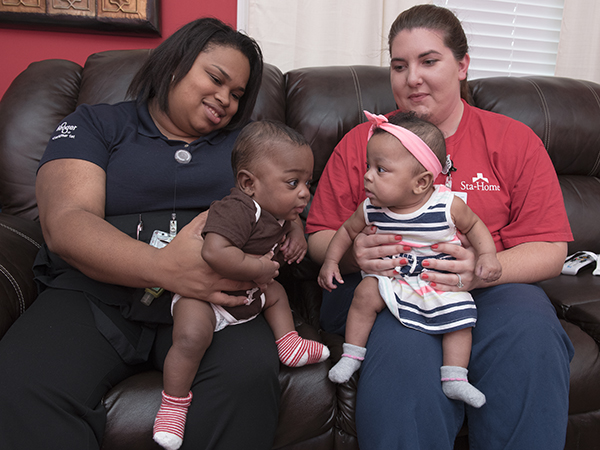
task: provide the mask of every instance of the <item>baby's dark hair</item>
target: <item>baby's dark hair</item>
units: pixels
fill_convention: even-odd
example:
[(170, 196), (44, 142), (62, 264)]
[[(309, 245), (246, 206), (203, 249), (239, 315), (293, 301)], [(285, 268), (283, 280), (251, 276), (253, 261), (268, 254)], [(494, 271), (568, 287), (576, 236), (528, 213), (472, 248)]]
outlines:
[(306, 146), (310, 146), (304, 136), (288, 126), (280, 122), (269, 120), (262, 120), (251, 123), (244, 127), (235, 141), (231, 157), (231, 161), (233, 172), (237, 175), (241, 169), (250, 170), (266, 158), (270, 157), (274, 152), (280, 148), (276, 143), (292, 143), (299, 147)]
[[(435, 125), (428, 121), (417, 116), (413, 110), (409, 112), (397, 112), (388, 118), (389, 123), (400, 126), (412, 132), (424, 141), (431, 149), (437, 157), (443, 168), (446, 163), (446, 151), (445, 140), (442, 132)], [(374, 132), (374, 135), (386, 131), (378, 127)], [(420, 170), (424, 170), (424, 167), (417, 161), (420, 167)]]

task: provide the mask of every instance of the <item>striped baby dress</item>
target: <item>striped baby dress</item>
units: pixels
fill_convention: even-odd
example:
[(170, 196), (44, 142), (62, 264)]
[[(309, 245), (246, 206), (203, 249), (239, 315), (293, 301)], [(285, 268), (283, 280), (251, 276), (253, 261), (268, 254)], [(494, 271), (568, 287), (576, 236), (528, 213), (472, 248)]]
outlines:
[(432, 250), (430, 246), (436, 243), (447, 242), (460, 245), (460, 241), (456, 235), (456, 229), (451, 218), (450, 209), (454, 195), (446, 186), (436, 185), (434, 193), (425, 205), (415, 212), (407, 214), (397, 214), (387, 208), (372, 206), (368, 198), (364, 203), (365, 220), (368, 225), (376, 225), (378, 233), (400, 234), (403, 239), (401, 243), (411, 246), (413, 250), (409, 253), (401, 253), (393, 258), (406, 258), (410, 264), (397, 268), (399, 275), (395, 277), (386, 277), (362, 273), (365, 276), (373, 276), (378, 279), (379, 291), (388, 308), (405, 326), (431, 334), (443, 334), (476, 325), (477, 312), (472, 296), (467, 292), (447, 292), (436, 290), (419, 277), (420, 273), (429, 270), (422, 266), (422, 260), (435, 258), (446, 259), (451, 256)]

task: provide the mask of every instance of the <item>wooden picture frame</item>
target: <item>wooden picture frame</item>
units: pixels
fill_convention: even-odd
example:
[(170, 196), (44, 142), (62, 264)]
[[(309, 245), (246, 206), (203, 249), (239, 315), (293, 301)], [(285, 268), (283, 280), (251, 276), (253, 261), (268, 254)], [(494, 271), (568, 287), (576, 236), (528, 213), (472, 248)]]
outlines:
[(48, 30), (67, 29), (74, 29), (80, 32), (102, 32), (120, 34), (127, 34), (131, 33), (150, 36), (160, 36), (160, 0), (0, 0), (0, 27), (44, 29)]

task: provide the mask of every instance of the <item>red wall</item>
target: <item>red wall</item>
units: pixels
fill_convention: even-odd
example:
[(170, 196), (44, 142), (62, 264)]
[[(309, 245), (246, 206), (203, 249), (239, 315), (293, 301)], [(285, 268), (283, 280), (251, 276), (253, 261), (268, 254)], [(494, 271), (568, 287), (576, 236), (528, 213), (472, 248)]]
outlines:
[(237, 0), (161, 0), (161, 27), (162, 37), (151, 37), (147, 38), (128, 35), (121, 36), (105, 34), (93, 34), (73, 32), (40, 31), (28, 29), (18, 29), (0, 28), (0, 97), (4, 94), (13, 79), (32, 62), (44, 59), (58, 58), (71, 60), (83, 65), (88, 55), (97, 52), (107, 50), (145, 48), (154, 48), (180, 27), (190, 21), (203, 16), (214, 16), (234, 27), (236, 26)]

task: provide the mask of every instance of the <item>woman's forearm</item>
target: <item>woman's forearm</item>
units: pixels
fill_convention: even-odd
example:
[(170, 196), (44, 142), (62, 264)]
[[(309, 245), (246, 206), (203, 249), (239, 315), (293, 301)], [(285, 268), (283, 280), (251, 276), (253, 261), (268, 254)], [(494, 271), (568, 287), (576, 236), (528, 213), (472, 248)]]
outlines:
[(40, 215), (40, 221), (46, 242), (49, 248), (71, 265), (90, 277), (99, 281), (135, 287), (146, 287), (153, 286), (155, 281), (152, 270), (148, 270), (156, 258), (156, 250), (144, 243), (136, 241), (120, 231), (104, 220), (105, 191), (106, 175), (103, 169), (96, 165), (87, 161), (71, 159), (61, 159), (48, 162), (40, 168), (36, 182), (36, 193)]
[[(321, 266), (324, 262), (328, 246), (336, 232), (333, 230), (322, 230), (309, 235), (308, 240), (308, 252), (310, 259)], [(339, 263), (340, 270), (342, 274), (351, 273), (361, 271), (353, 256), (351, 247), (345, 254)]]
[(154, 286), (156, 282), (153, 269), (157, 258), (157, 250), (145, 243), (133, 239), (112, 226), (104, 220), (85, 211), (73, 211), (53, 220), (47, 220), (44, 233), (47, 238), (48, 247), (71, 265), (93, 279), (103, 282), (133, 287), (149, 287)]
[(521, 244), (498, 253), (498, 258), (502, 265), (503, 270), (502, 275), (494, 284), (515, 283), (533, 283), (558, 276), (561, 272), (564, 261), (567, 255), (567, 242), (530, 242)]
[(323, 264), (329, 243), (335, 234), (335, 230), (321, 230), (309, 235), (308, 238), (308, 253), (310, 257), (313, 261), (319, 265)]
[[(200, 235), (203, 223), (197, 223), (193, 230), (182, 229), (175, 240), (165, 248), (158, 250), (145, 243), (133, 239), (104, 220), (106, 177), (104, 170), (91, 162), (73, 159), (59, 159), (44, 164), (37, 173), (36, 190), (42, 228), (48, 248), (71, 265), (89, 277), (102, 282), (132, 287), (150, 287), (159, 286), (170, 290), (182, 287), (202, 288), (203, 282), (201, 275), (206, 275), (206, 267), (199, 267), (204, 263), (200, 255), (203, 241)], [(187, 263), (182, 263), (184, 255), (188, 255)], [(200, 268), (201, 273), (189, 273)]]
[(187, 297), (207, 300), (225, 306), (235, 306), (243, 303), (243, 297), (230, 297), (222, 292), (249, 289), (253, 287), (253, 283), (226, 279), (215, 272), (206, 264), (201, 255), (203, 242), (201, 234), (205, 221), (205, 215), (200, 215), (180, 230), (175, 239), (169, 245), (159, 250), (145, 243), (134, 239), (121, 232), (105, 221), (84, 215), (73, 214), (68, 221), (65, 216), (65, 223), (72, 223), (72, 219), (76, 219), (77, 228), (67, 225), (59, 237), (52, 240), (51, 248), (70, 264), (92, 279), (107, 283), (137, 288), (160, 287)]

